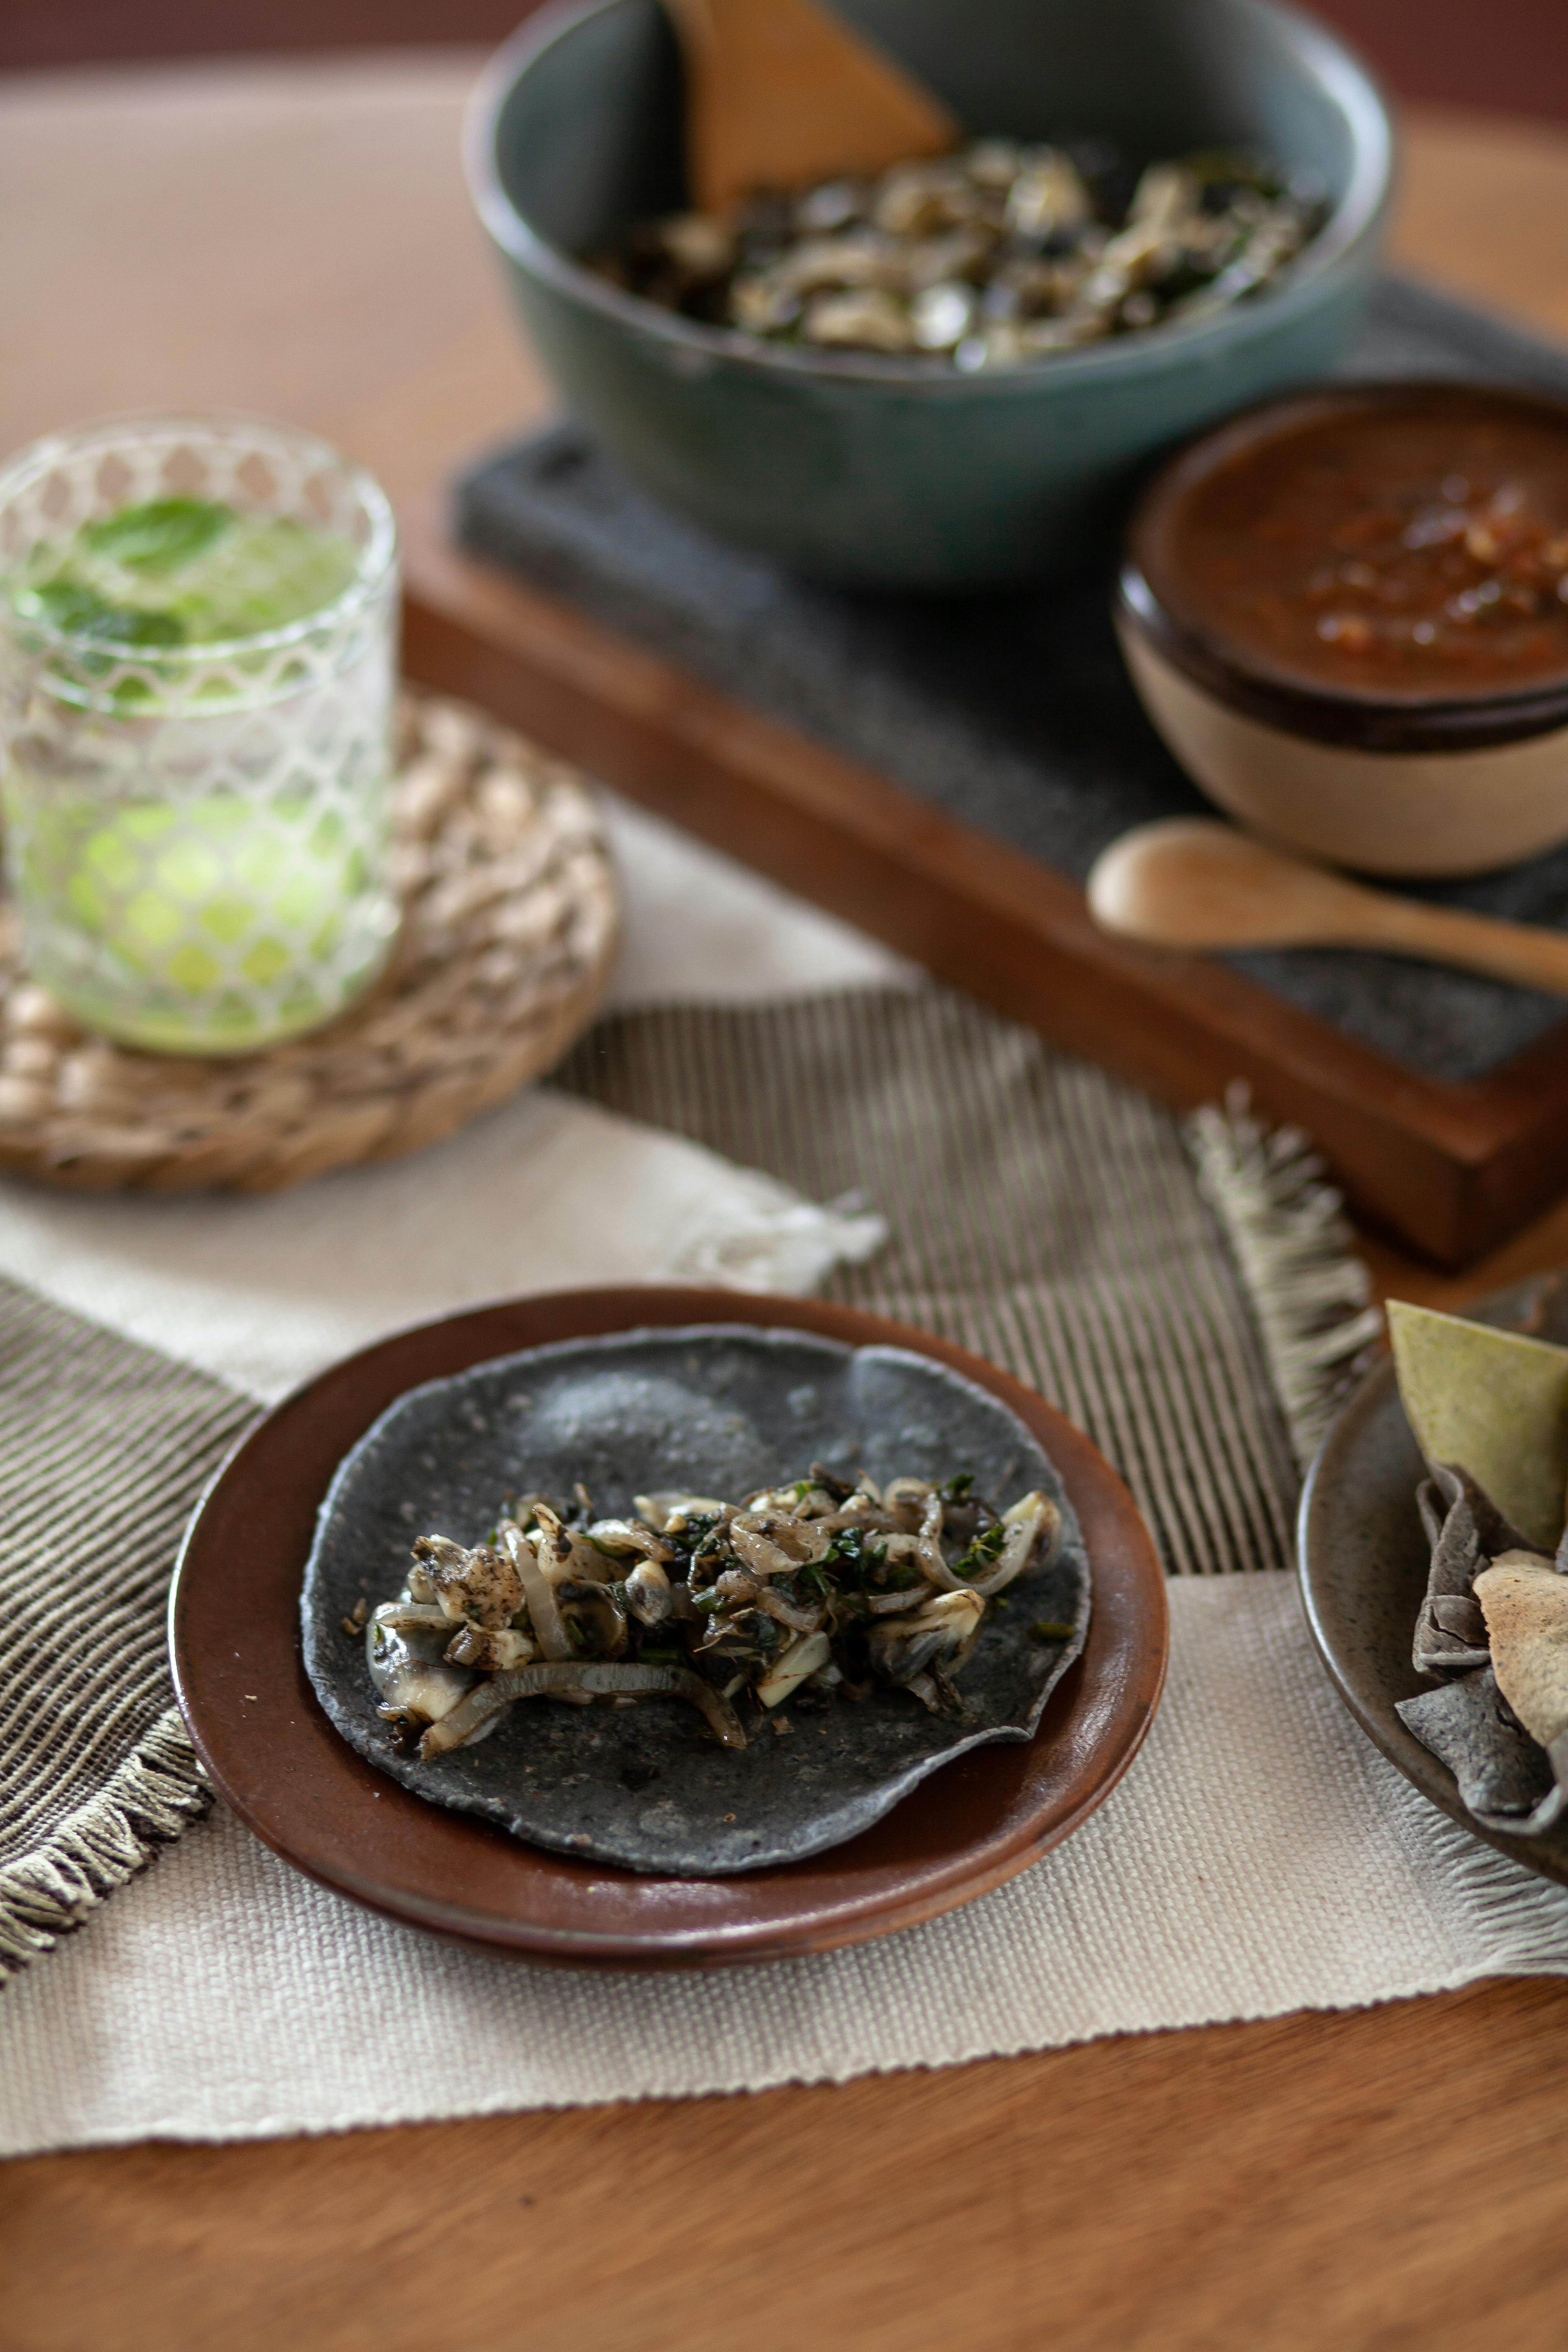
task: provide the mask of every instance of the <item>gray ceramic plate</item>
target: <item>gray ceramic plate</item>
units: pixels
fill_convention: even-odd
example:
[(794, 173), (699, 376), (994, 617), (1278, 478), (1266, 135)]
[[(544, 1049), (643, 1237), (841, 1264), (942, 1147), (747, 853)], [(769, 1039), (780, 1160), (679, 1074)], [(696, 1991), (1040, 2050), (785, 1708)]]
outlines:
[[(643, 1872), (705, 1877), (797, 1860), (859, 1834), (940, 1766), (985, 1742), (1028, 1738), (1056, 1683), (1082, 1649), (1089, 1615), (1089, 1564), (1060, 1479), (1036, 1439), (1000, 1401), (945, 1366), (898, 1348), (858, 1348), (796, 1330), (697, 1326), (639, 1330), (529, 1349), (416, 1388), (386, 1411), (343, 1461), (323, 1504), (301, 1599), (306, 1670), (331, 1720), (360, 1755), (425, 1798), (487, 1816), (530, 1843)], [(931, 1717), (909, 1694), (880, 1689), (866, 1704), (787, 1708), (788, 1733), (763, 1732), (740, 1754), (716, 1748), (685, 1704), (658, 1700), (623, 1712), (520, 1704), (485, 1742), (428, 1765), (396, 1750), (377, 1714), (361, 1643), (344, 1636), (341, 1622), (363, 1595), (373, 1604), (399, 1590), (413, 1538), (432, 1530), (479, 1541), (508, 1491), (568, 1492), (581, 1479), (601, 1512), (626, 1512), (635, 1492), (678, 1486), (734, 1497), (804, 1471), (814, 1459), (852, 1475), (944, 1476), (963, 1468), (998, 1506), (1036, 1486), (1049, 1492), (1063, 1511), (1067, 1538), (1056, 1561), (1020, 1579), (991, 1619), (963, 1675), (963, 1717)], [(1027, 1631), (1041, 1618), (1075, 1626), (1072, 1640), (1041, 1644)]]
[[(1374, 1743), (1423, 1794), (1468, 1830), (1542, 1874), (1568, 1883), (1568, 1824), (1539, 1838), (1511, 1837), (1481, 1830), (1462, 1802), (1451, 1773), (1403, 1726), (1395, 1703), (1433, 1686), (1411, 1664), (1412, 1637), (1430, 1562), (1416, 1510), (1415, 1493), (1425, 1470), (1397, 1394), (1391, 1361), (1375, 1366), (1336, 1422), (1309, 1476), (1300, 1513), (1300, 1556), (1303, 1594), (1311, 1632), (1342, 1699)], [(1468, 1308), (1472, 1318), (1568, 1344), (1568, 1276), (1558, 1275), (1534, 1280)]]

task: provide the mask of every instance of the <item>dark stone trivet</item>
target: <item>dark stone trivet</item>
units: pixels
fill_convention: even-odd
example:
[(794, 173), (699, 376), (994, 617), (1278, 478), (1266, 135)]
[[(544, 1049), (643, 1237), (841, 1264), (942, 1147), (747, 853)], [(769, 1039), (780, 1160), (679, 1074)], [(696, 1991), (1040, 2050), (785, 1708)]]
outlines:
[[(578, 429), (566, 425), (487, 458), (457, 486), (458, 535), (473, 551), (513, 567), (725, 692), (873, 767), (952, 815), (1080, 880), (1100, 848), (1126, 827), (1156, 816), (1208, 810), (1152, 730), (1127, 679), (1109, 622), (1110, 572), (1044, 593), (954, 599), (898, 598), (823, 589), (708, 538), (632, 489)], [(1561, 1000), (1436, 968), (1362, 952), (1296, 950), (1230, 958), (1253, 981), (1415, 1071), (1455, 1083), (1483, 1077), (1563, 1019)], [(1345, 373), (1360, 375), (1459, 375), (1512, 382), (1568, 395), (1568, 355), (1414, 283), (1384, 279)], [(1568, 848), (1478, 881), (1421, 887), (1435, 901), (1568, 928)]]

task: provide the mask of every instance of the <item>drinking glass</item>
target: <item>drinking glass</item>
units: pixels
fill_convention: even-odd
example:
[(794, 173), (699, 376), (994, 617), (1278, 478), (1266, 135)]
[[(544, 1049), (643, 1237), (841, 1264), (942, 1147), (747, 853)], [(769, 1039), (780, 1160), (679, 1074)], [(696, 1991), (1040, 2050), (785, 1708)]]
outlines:
[[(0, 777), (7, 868), (29, 973), (86, 1025), (136, 1046), (195, 1054), (241, 1053), (310, 1029), (336, 1015), (374, 979), (390, 954), (398, 916), (389, 877), (389, 797), (397, 617), (396, 539), (390, 506), (372, 478), (310, 436), (245, 417), (112, 420), (40, 440), (0, 469)], [(82, 530), (143, 501), (220, 501), (246, 518), (282, 518), (333, 536), (338, 571), (327, 602), (284, 624), (204, 642), (132, 643), (118, 620), (28, 615), (14, 593)]]

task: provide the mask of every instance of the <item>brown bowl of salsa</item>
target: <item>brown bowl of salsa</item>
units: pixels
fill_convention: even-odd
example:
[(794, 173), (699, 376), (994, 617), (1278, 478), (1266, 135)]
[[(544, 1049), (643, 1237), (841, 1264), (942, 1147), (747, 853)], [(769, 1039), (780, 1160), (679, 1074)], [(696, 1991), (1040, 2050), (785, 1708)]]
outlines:
[(1390, 875), (1457, 875), (1506, 865), (1568, 839), (1568, 403), (1506, 388), (1418, 382), (1326, 387), (1276, 400), (1231, 420), (1178, 454), (1147, 488), (1132, 518), (1118, 598), (1118, 632), (1137, 688), (1157, 728), (1200, 787), (1246, 824), (1320, 858)]

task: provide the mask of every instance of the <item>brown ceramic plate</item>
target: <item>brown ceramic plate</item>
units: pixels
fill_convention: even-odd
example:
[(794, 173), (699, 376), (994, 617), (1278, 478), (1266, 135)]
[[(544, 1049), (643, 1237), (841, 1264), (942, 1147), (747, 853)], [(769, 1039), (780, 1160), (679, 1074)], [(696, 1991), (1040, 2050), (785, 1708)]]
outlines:
[[(1411, 1664), (1412, 1639), (1430, 1560), (1417, 1515), (1415, 1493), (1426, 1472), (1398, 1396), (1392, 1362), (1384, 1360), (1371, 1371), (1337, 1420), (1308, 1477), (1301, 1502), (1299, 1547), (1303, 1596), (1313, 1637), (1342, 1700), (1376, 1746), (1426, 1797), (1470, 1832), (1542, 1875), (1568, 1884), (1568, 1825), (1534, 1839), (1482, 1830), (1467, 1809), (1448, 1769), (1408, 1731), (1395, 1712), (1396, 1702), (1434, 1687)], [(1568, 1344), (1568, 1276), (1557, 1275), (1533, 1280), (1467, 1308), (1469, 1317)]]
[[(1124, 1486), (1079, 1430), (1005, 1372), (936, 1338), (872, 1316), (814, 1300), (759, 1298), (700, 1289), (637, 1287), (545, 1295), (490, 1307), (401, 1334), (347, 1359), (277, 1407), (247, 1439), (216, 1479), (188, 1531), (171, 1596), (171, 1660), (176, 1692), (199, 1755), (222, 1795), (251, 1829), (284, 1859), (332, 1890), (405, 1923), (541, 1962), (618, 1968), (710, 1966), (786, 1957), (878, 1937), (944, 1912), (1007, 1880), (1068, 1834), (1108, 1793), (1137, 1752), (1161, 1696), (1169, 1643), (1163, 1579), (1150, 1537)], [(519, 1349), (631, 1328), (719, 1322), (800, 1328), (853, 1344), (907, 1348), (952, 1367), (1006, 1403), (1048, 1452), (1078, 1514), (1092, 1569), (1093, 1611), (1086, 1649), (1055, 1690), (1034, 1740), (976, 1748), (936, 1774), (865, 1833), (816, 1857), (735, 1878), (647, 1877), (524, 1845), (480, 1819), (428, 1804), (367, 1764), (337, 1735), (307, 1681), (300, 1654), (299, 1592), (321, 1503), (341, 1458), (390, 1403), (416, 1385)]]

